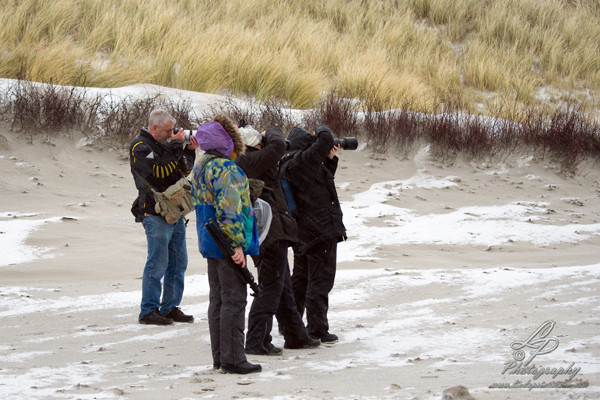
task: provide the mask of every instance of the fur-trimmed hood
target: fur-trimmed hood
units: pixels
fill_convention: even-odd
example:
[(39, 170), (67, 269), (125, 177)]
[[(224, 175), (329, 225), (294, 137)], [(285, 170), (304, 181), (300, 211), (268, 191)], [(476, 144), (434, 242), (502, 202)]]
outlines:
[(234, 158), (244, 153), (246, 148), (241, 135), (235, 123), (228, 117), (224, 114), (216, 114), (212, 121), (201, 125), (198, 129), (195, 135), (197, 141), (201, 149), (205, 151), (212, 150), (218, 151), (226, 156), (231, 157), (235, 152)]
[(225, 114), (218, 114), (213, 117), (213, 121), (217, 122), (222, 126), (232, 139), (234, 146), (234, 152), (239, 156), (245, 153), (246, 146), (236, 124)]

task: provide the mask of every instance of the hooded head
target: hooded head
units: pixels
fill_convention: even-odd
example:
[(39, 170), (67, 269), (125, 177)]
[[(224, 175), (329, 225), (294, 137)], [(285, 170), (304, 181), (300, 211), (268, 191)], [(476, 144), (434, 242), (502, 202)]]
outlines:
[(223, 114), (217, 114), (211, 121), (201, 125), (198, 129), (195, 136), (200, 148), (205, 151), (211, 150), (215, 150), (225, 155), (234, 159), (245, 152), (245, 146), (237, 127), (230, 118)]
[(306, 149), (312, 145), (315, 141), (315, 136), (306, 130), (298, 127), (294, 127), (291, 131), (287, 138), (290, 143), (289, 150), (302, 150)]

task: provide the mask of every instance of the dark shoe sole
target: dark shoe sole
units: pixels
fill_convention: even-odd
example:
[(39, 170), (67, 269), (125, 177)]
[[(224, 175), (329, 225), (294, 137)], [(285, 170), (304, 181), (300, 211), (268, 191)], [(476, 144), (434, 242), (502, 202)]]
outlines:
[(338, 335), (331, 334), (327, 334), (320, 337), (314, 336), (309, 334), (309, 336), (316, 339), (320, 339), (320, 342), (323, 343), (333, 343), (338, 341), (340, 339), (336, 336)]
[(246, 350), (245, 349), (245, 354), (249, 355), (268, 356), (277, 356), (282, 355), (282, 351), (281, 349), (275, 350), (272, 349), (271, 351), (267, 352), (257, 352)]
[(179, 319), (173, 319), (174, 322), (185, 323), (194, 323), (194, 319), (193, 317), (190, 319), (185, 319), (187, 320)]
[(167, 321), (149, 321), (141, 319), (138, 321), (140, 324), (151, 325), (158, 325), (165, 326), (173, 324), (173, 320)]
[(242, 368), (234, 366), (229, 366), (222, 365), (221, 370), (226, 373), (235, 374), (244, 374), (257, 373), (262, 371), (262, 367), (259, 365), (253, 368)]
[(313, 339), (311, 343), (305, 343), (301, 345), (297, 346), (291, 345), (284, 343), (284, 348), (287, 349), (309, 349), (319, 347), (321, 343), (321, 341), (317, 339)]
[(169, 325), (173, 324), (173, 320), (164, 316), (160, 315), (155, 309), (154, 311), (146, 315), (138, 320), (139, 324), (152, 325)]
[(176, 307), (172, 311), (165, 315), (163, 315), (163, 317), (172, 319), (174, 322), (187, 323), (193, 323), (195, 318), (191, 315), (186, 315), (183, 313)]

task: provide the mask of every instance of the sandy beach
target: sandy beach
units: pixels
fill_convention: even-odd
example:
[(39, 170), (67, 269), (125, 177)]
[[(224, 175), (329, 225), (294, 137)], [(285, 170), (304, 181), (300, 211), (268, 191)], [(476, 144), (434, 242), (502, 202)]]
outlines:
[[(250, 361), (262, 364), (264, 372), (248, 376), (231, 375), (212, 370), (207, 320), (208, 294), (206, 263), (197, 250), (194, 214), (190, 216), (187, 233), (189, 260), (182, 310), (195, 315), (195, 323), (162, 327), (137, 324), (146, 244), (142, 225), (135, 223), (129, 209), (136, 195), (127, 155), (74, 136), (35, 138), (32, 144), (3, 125), (0, 130), (7, 143), (0, 148), (0, 237), (3, 255), (0, 259), (0, 398), (11, 399), (443, 399), (443, 390), (463, 384), (475, 399), (600, 399), (600, 172), (597, 165), (583, 164), (577, 176), (563, 176), (556, 166), (523, 153), (503, 162), (478, 163), (459, 160), (450, 165), (432, 159), (425, 145), (417, 146), (407, 155), (373, 155), (367, 148), (342, 152), (336, 180), (350, 239), (339, 247), (338, 275), (330, 300), (330, 326), (341, 340), (311, 350), (285, 350), (280, 357), (248, 356)], [(274, 345), (284, 345), (274, 325)], [(568, 388), (531, 388), (542, 383)]]

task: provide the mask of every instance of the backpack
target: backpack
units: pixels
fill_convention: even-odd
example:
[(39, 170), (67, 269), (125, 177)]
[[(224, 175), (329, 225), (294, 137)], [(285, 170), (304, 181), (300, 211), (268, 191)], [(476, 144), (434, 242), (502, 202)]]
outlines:
[(272, 211), (270, 205), (265, 201), (259, 198), (253, 201), (253, 207), (257, 228), (259, 244), (262, 244), (266, 237), (269, 231), (272, 220)]
[(286, 201), (289, 209), (294, 217), (297, 217), (298, 208), (294, 196), (294, 192), (287, 175), (288, 171), (287, 170), (291, 161), (295, 158), (299, 151), (294, 151), (285, 154), (280, 161), (279, 168), (279, 179), (283, 188), (286, 197)]

